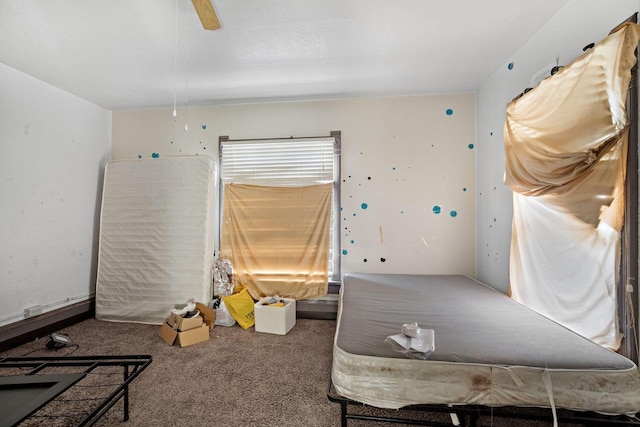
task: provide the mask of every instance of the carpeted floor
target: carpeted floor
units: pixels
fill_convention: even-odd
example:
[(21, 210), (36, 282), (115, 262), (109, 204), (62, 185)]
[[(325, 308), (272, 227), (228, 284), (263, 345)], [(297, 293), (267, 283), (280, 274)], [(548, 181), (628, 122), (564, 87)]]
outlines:
[[(210, 340), (187, 347), (169, 346), (157, 336), (158, 326), (127, 323), (104, 322), (90, 319), (63, 330), (79, 348), (68, 347), (55, 351), (45, 349), (44, 340), (38, 340), (6, 352), (2, 356), (17, 356), (32, 352), (29, 356), (64, 355), (74, 351), (72, 355), (137, 354), (153, 355), (153, 362), (132, 384), (130, 395), (131, 402), (129, 426), (318, 426), (339, 425), (339, 407), (326, 399), (326, 388), (330, 370), (332, 340), (336, 321), (298, 319), (296, 326), (286, 336), (258, 333), (252, 328), (245, 330), (236, 325), (229, 328), (216, 326), (212, 331)], [(121, 420), (121, 405), (116, 405), (99, 425), (118, 425)]]
[[(56, 351), (46, 349), (43, 338), (5, 352), (1, 356), (29, 356), (100, 355), (149, 354), (153, 356), (153, 362), (132, 384), (130, 391), (130, 420), (122, 424), (122, 405), (118, 404), (96, 425), (105, 426), (234, 426), (331, 427), (340, 425), (339, 404), (328, 402), (326, 391), (331, 368), (333, 335), (336, 321), (324, 320), (298, 319), (295, 327), (286, 336), (258, 333), (253, 329), (245, 330), (236, 325), (229, 328), (217, 326), (212, 331), (210, 340), (184, 348), (168, 345), (157, 336), (159, 326), (128, 323), (111, 323), (91, 319), (60, 331), (70, 336), (74, 345)], [(499, 427), (512, 426), (534, 427), (552, 425), (549, 421), (483, 420), (482, 425)], [(74, 421), (64, 418), (39, 417), (28, 421), (25, 426), (59, 426), (74, 425)], [(398, 425), (383, 423), (370, 423), (354, 420), (349, 422), (349, 427), (376, 427)], [(452, 425), (446, 414), (423, 415), (424, 418)], [(379, 415), (385, 412), (372, 408), (359, 408)], [(93, 390), (88, 387), (81, 392), (89, 396)]]

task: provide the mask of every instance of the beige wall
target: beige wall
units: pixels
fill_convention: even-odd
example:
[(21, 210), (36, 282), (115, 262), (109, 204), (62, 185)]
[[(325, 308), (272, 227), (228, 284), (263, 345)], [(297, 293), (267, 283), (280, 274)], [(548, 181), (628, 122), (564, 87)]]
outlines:
[[(475, 141), (474, 94), (377, 98), (222, 106), (189, 107), (188, 114), (189, 131), (184, 130), (185, 116), (184, 107), (178, 111), (178, 118), (173, 118), (170, 109), (113, 112), (112, 159), (150, 157), (155, 153), (161, 157), (181, 155), (210, 155), (217, 159), (218, 136), (227, 134), (231, 139), (294, 136), (323, 136), (334, 130), (342, 131), (341, 239), (342, 243), (342, 272), (415, 273), (459, 273), (475, 276)], [(440, 206), (440, 214), (434, 214), (434, 206)]]

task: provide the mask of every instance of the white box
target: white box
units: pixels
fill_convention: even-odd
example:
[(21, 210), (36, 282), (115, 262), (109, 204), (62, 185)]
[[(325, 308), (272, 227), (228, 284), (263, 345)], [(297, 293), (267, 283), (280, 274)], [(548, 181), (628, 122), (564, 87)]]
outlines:
[(289, 298), (276, 298), (284, 303), (284, 307), (266, 305), (271, 297), (264, 297), (254, 304), (255, 329), (257, 332), (272, 333), (272, 334), (285, 335), (292, 329), (296, 322), (296, 300)]

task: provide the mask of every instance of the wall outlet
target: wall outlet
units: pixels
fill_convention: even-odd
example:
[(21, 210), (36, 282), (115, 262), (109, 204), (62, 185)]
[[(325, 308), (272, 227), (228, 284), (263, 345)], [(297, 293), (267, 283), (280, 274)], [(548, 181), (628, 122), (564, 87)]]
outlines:
[(42, 314), (43, 310), (43, 308), (40, 304), (35, 306), (29, 307), (24, 310), (25, 319), (26, 318), (28, 318), (36, 316)]

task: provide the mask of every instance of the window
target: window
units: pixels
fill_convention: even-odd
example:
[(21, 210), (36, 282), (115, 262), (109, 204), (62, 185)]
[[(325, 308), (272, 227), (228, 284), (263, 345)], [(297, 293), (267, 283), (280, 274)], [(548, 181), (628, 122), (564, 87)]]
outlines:
[(329, 137), (320, 137), (244, 140), (232, 140), (224, 136), (219, 138), (220, 174), (220, 186), (221, 192), (220, 214), (222, 218), (224, 194), (224, 185), (229, 183), (292, 187), (332, 183), (333, 187), (329, 261), (329, 280), (340, 281), (340, 242), (339, 233), (340, 169), (341, 135), (340, 131), (333, 131)]

